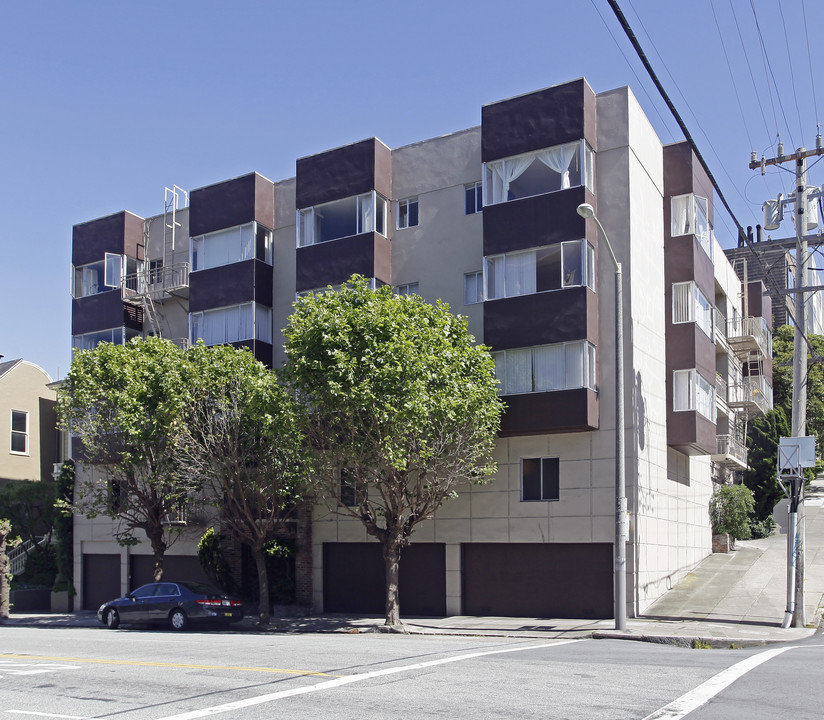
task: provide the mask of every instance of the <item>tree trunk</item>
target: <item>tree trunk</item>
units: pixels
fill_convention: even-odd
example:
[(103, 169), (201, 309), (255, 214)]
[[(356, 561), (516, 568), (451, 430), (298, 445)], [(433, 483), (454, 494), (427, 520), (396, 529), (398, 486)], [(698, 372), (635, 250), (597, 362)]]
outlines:
[(387, 540), (383, 547), (385, 565), (386, 583), (385, 625), (389, 626), (400, 625), (401, 623), (399, 611), (399, 573), (400, 543)]
[(256, 566), (258, 575), (259, 593), (259, 620), (260, 624), (268, 624), (271, 616), (268, 577), (265, 554), (262, 548), (256, 548), (252, 551)]
[(147, 532), (154, 555), (153, 582), (160, 582), (163, 577), (163, 573), (164, 557), (167, 546), (163, 539), (161, 529), (160, 534)]

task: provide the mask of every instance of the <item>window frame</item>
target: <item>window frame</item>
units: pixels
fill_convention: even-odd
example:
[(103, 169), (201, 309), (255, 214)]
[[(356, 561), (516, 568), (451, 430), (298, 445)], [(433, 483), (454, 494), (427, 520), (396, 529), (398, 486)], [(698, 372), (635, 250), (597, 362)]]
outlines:
[[(464, 215), (470, 215), (482, 212), (484, 203), (483, 198), (483, 180), (470, 183), (464, 185)], [(470, 210), (471, 205), (474, 209)]]
[[(253, 221), (190, 237), (189, 247), (189, 260), (191, 272), (197, 272), (230, 265), (251, 260), (257, 260), (271, 266), (273, 262), (273, 231), (262, 224)], [(214, 263), (206, 260), (207, 252), (206, 245), (211, 242), (213, 244), (219, 241), (226, 244), (227, 254), (227, 260)], [(263, 257), (258, 257), (258, 243), (262, 231), (263, 237)], [(232, 238), (232, 234), (236, 234), (237, 238)], [(232, 250), (231, 257), (228, 250)]]
[(395, 212), (396, 222), (395, 227), (399, 230), (415, 227), (419, 225), (419, 200), (418, 196), (414, 196), (396, 201)]
[[(384, 237), (388, 237), (388, 200), (375, 190), (296, 210), (296, 249), (324, 243), (371, 232), (376, 232)], [(317, 240), (318, 224), (322, 217), (321, 212), (323, 208), (352, 201), (355, 200), (355, 232), (322, 240)], [(365, 208), (363, 204), (364, 198), (370, 198), (371, 209)], [(368, 213), (369, 222), (364, 222), (364, 213)]]
[[(521, 502), (560, 502), (560, 458), (555, 456), (546, 456), (535, 458), (521, 458), (520, 479)], [(527, 479), (525, 475), (525, 463), (537, 463), (539, 472), (537, 494), (534, 492), (535, 488), (527, 489)], [(530, 484), (534, 483), (536, 478), (530, 478)]]
[[(707, 380), (696, 368), (673, 370), (673, 412), (696, 412), (711, 422), (716, 422), (716, 389), (714, 383)], [(686, 386), (687, 390), (686, 398), (678, 389)]]
[[(713, 227), (709, 221), (709, 202), (707, 198), (691, 193), (670, 196), (670, 236), (674, 238), (692, 235), (698, 240), (699, 244), (710, 259), (713, 260)], [(679, 218), (683, 218), (683, 224), (679, 223)], [(683, 204), (681, 208), (676, 207)]]
[[(484, 284), (484, 272), (482, 270), (464, 273), (464, 305), (471, 305), (483, 303), (485, 299)], [(470, 282), (474, 283), (475, 289), (471, 296), (477, 299), (470, 299), (469, 288)]]
[(693, 323), (699, 328), (712, 340), (714, 336), (714, 305), (698, 286), (695, 280), (672, 283), (672, 324), (679, 324)]
[(393, 288), (394, 293), (397, 295), (420, 295), (419, 286), (419, 282), (415, 281), (417, 282), (412, 282), (398, 285)]
[[(10, 409), (10, 454), (24, 456), (30, 456), (30, 415), (28, 411), (20, 410)], [(24, 424), (24, 430), (15, 429), (15, 415), (23, 416)], [(22, 450), (14, 450), (15, 438), (21, 438), (22, 436), (24, 449)]]
[[(495, 375), (499, 385), (498, 394), (502, 396), (585, 389), (597, 392), (597, 351), (595, 346), (586, 339), (567, 342), (494, 351), (490, 353), (495, 364)], [(529, 363), (530, 389), (511, 389), (510, 375), (516, 375), (518, 362)], [(549, 373), (540, 378), (535, 366), (540, 364), (538, 353), (547, 354), (554, 354), (562, 358), (562, 366), (557, 364), (549, 368)], [(570, 365), (568, 361), (576, 351), (580, 347), (580, 360)], [(551, 376), (564, 381), (557, 386), (551, 386), (546, 380)], [(580, 378), (580, 384), (569, 380)], [(513, 365), (509, 362), (508, 357), (512, 357)], [(522, 365), (522, 370), (526, 371), (526, 365)]]
[[(272, 308), (253, 301), (215, 308), (211, 308), (189, 314), (189, 335), (190, 343), (194, 345), (201, 339), (208, 346), (230, 345), (236, 343), (250, 342), (254, 341), (272, 344), (273, 340), (273, 312)], [(199, 326), (207, 319), (205, 315), (222, 313), (226, 315), (235, 309), (238, 313), (238, 338), (229, 340), (229, 335), (226, 331), (226, 339), (214, 341), (214, 338), (203, 338)], [(240, 315), (249, 306), (251, 311), (251, 316), (248, 320), (248, 325), (251, 337), (242, 337), (242, 330), (247, 321)], [(224, 322), (228, 322), (231, 318), (225, 318)]]

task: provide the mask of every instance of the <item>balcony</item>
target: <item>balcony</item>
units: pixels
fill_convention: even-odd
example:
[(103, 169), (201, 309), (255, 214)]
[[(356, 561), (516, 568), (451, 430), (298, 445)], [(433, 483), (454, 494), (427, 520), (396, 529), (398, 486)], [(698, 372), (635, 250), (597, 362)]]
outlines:
[(771, 335), (765, 319), (761, 317), (749, 317), (743, 318), (739, 317), (727, 321), (727, 342), (734, 352), (740, 356), (746, 355), (752, 352), (757, 352), (766, 357), (770, 357), (772, 352), (771, 343)]
[(721, 311), (716, 308), (714, 310), (714, 321), (713, 325), (714, 329), (714, 340), (716, 344), (718, 352), (727, 352), (728, 345), (728, 341), (727, 337), (728, 333), (728, 328), (727, 319)]
[(716, 463), (723, 465), (734, 470), (747, 470), (747, 448), (739, 439), (731, 435), (718, 435), (716, 438), (717, 448), (715, 453), (711, 455), (711, 460)]
[(729, 385), (728, 392), (728, 404), (730, 408), (742, 410), (750, 416), (762, 415), (772, 408), (772, 387), (764, 376), (750, 376), (738, 379)]
[(183, 297), (188, 297), (189, 283), (189, 264), (185, 262), (142, 271), (127, 275), (123, 279), (121, 286), (123, 299), (127, 302), (141, 303), (145, 297), (155, 302), (161, 302), (168, 299), (172, 296)]

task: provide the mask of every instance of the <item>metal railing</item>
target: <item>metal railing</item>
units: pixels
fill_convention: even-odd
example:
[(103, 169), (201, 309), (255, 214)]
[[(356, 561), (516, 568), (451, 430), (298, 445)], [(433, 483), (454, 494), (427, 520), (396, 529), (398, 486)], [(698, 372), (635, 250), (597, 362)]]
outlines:
[(728, 403), (731, 407), (751, 409), (756, 409), (762, 413), (766, 413), (773, 406), (772, 387), (764, 376), (748, 376), (733, 384), (729, 385)]
[(737, 460), (743, 465), (747, 465), (747, 448), (739, 439), (732, 435), (717, 435), (717, 454), (731, 457)]
[(159, 299), (164, 293), (169, 293), (189, 287), (189, 265), (187, 261), (127, 275), (123, 278), (122, 287), (122, 292), (124, 299), (136, 298), (150, 293), (155, 299)]
[(42, 547), (51, 543), (51, 535), (46, 535), (35, 544), (30, 539), (15, 547), (7, 553), (11, 575), (19, 575), (24, 572), (28, 555), (35, 547)]
[(759, 351), (767, 357), (771, 357), (772, 347), (772, 337), (765, 319), (761, 317), (739, 317), (728, 321), (728, 330), (727, 337), (730, 344), (734, 346), (743, 345), (744, 349), (749, 349), (754, 343)]

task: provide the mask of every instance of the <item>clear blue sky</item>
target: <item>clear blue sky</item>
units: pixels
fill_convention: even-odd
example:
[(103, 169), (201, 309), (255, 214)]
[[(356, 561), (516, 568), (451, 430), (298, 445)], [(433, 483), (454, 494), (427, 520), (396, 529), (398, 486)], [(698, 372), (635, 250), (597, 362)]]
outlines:
[[(585, 76), (596, 92), (630, 84), (664, 143), (683, 139), (604, 0), (527, 0), (458, 2), (290, 1), (141, 0), (133, 3), (32, 1), (4, 3), (0, 49), (0, 351), (7, 359), (22, 357), (38, 364), (55, 378), (64, 375), (70, 362), (70, 254), (72, 225), (125, 209), (145, 217), (162, 212), (164, 186), (175, 184), (189, 190), (255, 170), (275, 181), (295, 175), (295, 159), (375, 135), (392, 148), (477, 125), (482, 104)], [(779, 131), (787, 152), (800, 145), (813, 148), (820, 107), (824, 111), (824, 46), (818, 41), (824, 22), (824, 4), (817, 0), (754, 0), (755, 14), (748, 0), (619, 0), (622, 7), (743, 225), (759, 223), (762, 201), (792, 187), (791, 165), (762, 177), (747, 168), (751, 149), (772, 156)], [(724, 247), (735, 244), (732, 221), (716, 209), (716, 233)], [(810, 182), (823, 183), (822, 164), (812, 167)], [(803, 16), (805, 8), (810, 32), (810, 58)], [(763, 52), (756, 26), (756, 15), (764, 39)]]

